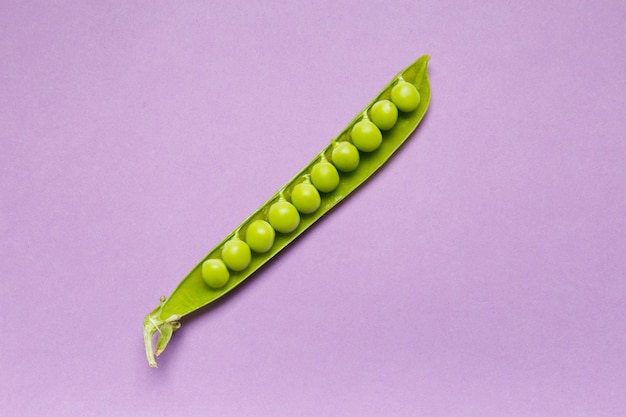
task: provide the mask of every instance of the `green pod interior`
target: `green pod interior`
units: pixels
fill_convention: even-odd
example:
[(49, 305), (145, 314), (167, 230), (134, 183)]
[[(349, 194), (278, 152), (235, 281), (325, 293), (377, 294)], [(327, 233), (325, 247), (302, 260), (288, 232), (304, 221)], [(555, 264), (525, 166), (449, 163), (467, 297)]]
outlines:
[[(430, 87), (427, 72), (428, 57), (426, 54), (400, 72), (346, 127), (336, 138), (314, 157), (312, 161), (256, 211), (247, 218), (230, 234), (203, 258), (179, 284), (170, 296), (162, 301), (154, 311), (147, 315), (144, 324), (144, 334), (147, 355), (151, 366), (156, 366), (152, 352), (152, 335), (164, 325), (179, 328), (178, 319), (205, 306), (226, 294), (240, 284), (331, 209), (365, 181), (390, 158), (393, 153), (405, 142), (421, 121), (427, 110), (430, 100)], [(390, 99), (391, 88), (402, 79), (416, 86), (421, 98), (419, 106), (411, 112), (399, 112), (398, 119), (394, 127), (383, 132), (383, 140), (379, 148), (372, 152), (361, 152), (359, 166), (352, 172), (339, 172), (340, 179), (338, 187), (329, 193), (321, 193), (321, 206), (312, 214), (301, 214), (300, 224), (293, 232), (285, 234), (277, 232), (274, 243), (269, 251), (261, 254), (253, 253), (250, 265), (241, 272), (230, 271), (230, 278), (223, 288), (213, 289), (206, 285), (202, 277), (202, 263), (207, 259), (220, 258), (224, 243), (236, 236), (244, 240), (247, 225), (258, 219), (266, 220), (270, 205), (278, 200), (281, 196), (289, 200), (291, 189), (306, 178), (313, 166), (324, 158), (330, 160), (333, 147), (336, 142), (350, 139), (350, 132), (354, 124), (366, 117), (371, 106), (379, 100)], [(163, 334), (170, 334), (169, 330)]]

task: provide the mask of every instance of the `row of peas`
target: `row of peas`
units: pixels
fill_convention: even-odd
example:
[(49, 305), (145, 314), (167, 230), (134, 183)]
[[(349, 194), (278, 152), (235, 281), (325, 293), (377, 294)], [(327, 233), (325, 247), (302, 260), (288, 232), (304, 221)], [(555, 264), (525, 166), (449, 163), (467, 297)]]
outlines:
[(420, 100), (419, 92), (413, 84), (400, 80), (390, 91), (390, 100), (384, 99), (374, 103), (364, 117), (351, 128), (349, 140), (341, 140), (335, 144), (331, 153), (331, 163), (322, 155), (321, 160), (315, 164), (301, 182), (293, 187), (290, 194), (290, 202), (281, 194), (277, 202), (272, 203), (267, 212), (266, 220), (258, 219), (247, 225), (243, 241), (238, 233), (224, 244), (221, 251), (221, 258), (212, 258), (204, 261), (202, 265), (202, 277), (206, 284), (213, 289), (218, 289), (226, 285), (230, 277), (230, 271), (238, 272), (247, 269), (252, 259), (252, 252), (264, 253), (270, 250), (274, 243), (276, 233), (292, 233), (300, 224), (300, 214), (309, 214), (314, 212), (320, 207), (321, 199), (320, 192), (329, 193), (339, 185), (339, 174), (337, 170), (344, 172), (354, 171), (360, 163), (360, 152), (373, 152), (381, 145), (383, 137), (381, 131), (391, 130), (396, 124), (398, 117), (398, 111), (405, 112), (413, 111), (419, 106)]

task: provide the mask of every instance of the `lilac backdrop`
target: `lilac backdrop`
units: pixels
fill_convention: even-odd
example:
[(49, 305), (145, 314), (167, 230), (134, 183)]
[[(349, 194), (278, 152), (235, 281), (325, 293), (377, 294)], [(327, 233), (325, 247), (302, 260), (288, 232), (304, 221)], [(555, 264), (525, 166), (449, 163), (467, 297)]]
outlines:
[[(0, 5), (0, 273), (0, 407), (6, 416), (498, 416), (624, 416), (626, 412), (626, 143), (626, 34), (624, 1), (284, 1), (56, 1), (3, 1)], [(365, 186), (225, 301), (184, 323), (154, 370), (146, 366), (141, 328), (143, 318), (210, 249), (311, 159), (398, 71), (424, 53), (431, 54), (432, 105), (421, 127), (391, 162)]]

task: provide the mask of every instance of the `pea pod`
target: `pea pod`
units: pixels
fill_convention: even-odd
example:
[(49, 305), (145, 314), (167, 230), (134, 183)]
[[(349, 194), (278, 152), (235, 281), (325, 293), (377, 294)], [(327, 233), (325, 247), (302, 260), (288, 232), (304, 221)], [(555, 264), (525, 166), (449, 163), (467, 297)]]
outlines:
[(230, 234), (203, 258), (179, 284), (169, 298), (161, 297), (161, 303), (144, 319), (144, 340), (149, 366), (156, 367), (152, 340), (154, 333), (158, 333), (156, 355), (161, 353), (175, 330), (180, 327), (180, 319), (225, 295), (245, 280), (366, 180), (383, 165), (408, 138), (423, 118), (430, 100), (430, 88), (427, 72), (428, 57), (424, 55), (401, 72), (352, 120), (348, 126), (307, 165), (262, 206), (245, 220)]

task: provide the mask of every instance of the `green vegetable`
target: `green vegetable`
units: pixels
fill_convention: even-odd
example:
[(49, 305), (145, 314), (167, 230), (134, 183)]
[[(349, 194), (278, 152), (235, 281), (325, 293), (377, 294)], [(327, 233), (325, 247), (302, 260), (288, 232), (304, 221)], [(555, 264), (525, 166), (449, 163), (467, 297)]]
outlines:
[(376, 125), (369, 120), (365, 119), (355, 124), (351, 132), (351, 139), (355, 146), (360, 150), (364, 152), (371, 152), (377, 149), (382, 142), (382, 134)]
[(249, 224), (246, 231), (245, 239), (250, 248), (255, 252), (262, 253), (269, 251), (274, 243), (275, 237), (275, 231), (269, 223), (263, 220), (255, 220)]
[(398, 110), (395, 104), (388, 100), (380, 100), (373, 105), (371, 109), (369, 114), (370, 118), (375, 125), (381, 130), (385, 131), (390, 129), (394, 126), (397, 121), (398, 117)]
[(320, 195), (317, 189), (311, 184), (307, 178), (305, 182), (295, 185), (291, 192), (291, 201), (298, 210), (300, 212), (304, 214), (309, 214), (315, 212), (320, 207), (321, 201)]
[(235, 271), (242, 271), (249, 266), (251, 259), (251, 251), (249, 245), (238, 238), (234, 238), (224, 243), (222, 253), (222, 258), (228, 269)]
[(341, 141), (333, 149), (331, 155), (331, 162), (340, 170), (346, 172), (354, 171), (358, 166), (360, 159), (358, 150), (354, 145), (346, 141)]
[(330, 163), (324, 159), (314, 165), (311, 170), (310, 176), (312, 184), (320, 191), (323, 192), (328, 193), (334, 190), (339, 184), (339, 175), (336, 168)]
[(222, 260), (218, 259), (208, 259), (203, 262), (202, 267), (202, 277), (206, 284), (211, 288), (218, 289), (224, 286), (227, 282), (229, 278), (229, 272), (226, 266)]
[(281, 233), (289, 233), (295, 230), (299, 224), (300, 220), (300, 216), (295, 206), (287, 201), (281, 200), (271, 205), (268, 214), (268, 219), (271, 226), (277, 231)]
[[(204, 257), (178, 285), (169, 298), (161, 297), (160, 304), (144, 319), (144, 340), (147, 358), (150, 366), (156, 367), (152, 338), (157, 331), (156, 356), (164, 350), (174, 331), (180, 327), (180, 319), (225, 295), (240, 284), (297, 237), (376, 172), (408, 138), (422, 119), (430, 101), (430, 86), (427, 73), (428, 56), (423, 56), (401, 72), (306, 166), (289, 181), (273, 196)], [(389, 100), (399, 111), (396, 118), (390, 105)], [(364, 153), (360, 154), (350, 148), (350, 142)]]
[(391, 101), (396, 105), (398, 109), (404, 112), (409, 112), (415, 110), (418, 106), (420, 102), (420, 95), (417, 89), (413, 84), (406, 82), (400, 82), (391, 89)]

